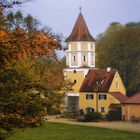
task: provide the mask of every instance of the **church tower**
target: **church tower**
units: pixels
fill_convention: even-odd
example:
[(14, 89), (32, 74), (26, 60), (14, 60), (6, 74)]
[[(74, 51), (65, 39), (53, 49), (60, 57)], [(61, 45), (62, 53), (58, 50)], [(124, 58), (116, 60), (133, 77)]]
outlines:
[(66, 40), (68, 48), (66, 51), (66, 64), (67, 68), (65, 70), (64, 68), (64, 73), (65, 79), (68, 79), (75, 83), (74, 87), (73, 87), (75, 92), (79, 92), (80, 85), (81, 85), (89, 70), (95, 68), (95, 41), (88, 29), (87, 25), (81, 12), (80, 10), (80, 13), (75, 24), (71, 34), (70, 35)]
[(70, 35), (66, 40), (68, 48), (66, 51), (66, 63), (67, 67), (63, 70), (65, 79), (68, 80), (69, 80), (74, 83), (73, 90), (68, 93), (67, 92), (66, 101), (66, 106), (72, 106), (72, 105), (77, 108), (74, 109), (78, 110), (79, 104), (80, 93), (79, 92), (81, 86), (83, 82), (85, 77), (86, 77), (89, 70), (91, 69), (95, 69), (95, 41), (88, 29), (87, 25), (81, 12), (81, 10), (80, 9), (80, 13), (75, 24), (71, 34)]

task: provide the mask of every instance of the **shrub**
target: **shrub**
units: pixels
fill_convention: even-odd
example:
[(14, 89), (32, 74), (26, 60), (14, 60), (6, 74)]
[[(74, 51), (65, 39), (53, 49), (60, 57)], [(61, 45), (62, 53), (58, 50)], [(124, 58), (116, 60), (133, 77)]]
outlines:
[(9, 131), (18, 126), (19, 128), (22, 124), (22, 119), (20, 115), (18, 114), (13, 113), (15, 114), (5, 114), (1, 113), (0, 116), (0, 124), (1, 128), (5, 129), (5, 130)]
[(78, 117), (77, 120), (77, 121), (84, 122), (93, 122), (94, 121), (95, 122), (101, 119), (101, 114), (97, 112), (89, 112), (84, 115)]
[(10, 131), (14, 128), (22, 128), (28, 126), (34, 127), (39, 126), (42, 124), (42, 117), (44, 116), (44, 112), (39, 112), (39, 113), (35, 115), (37, 116), (28, 116), (30, 115), (22, 116), (20, 115), (15, 113), (9, 114), (2, 114), (1, 112), (0, 117), (0, 124), (1, 128), (6, 129), (4, 130)]
[(122, 117), (121, 110), (117, 109), (119, 110), (110, 110), (106, 116), (106, 119), (109, 121), (113, 121), (122, 120)]
[(100, 118), (101, 120), (101, 114), (97, 112), (88, 112), (85, 116), (85, 120), (86, 122), (90, 122), (95, 121), (95, 122), (99, 120)]
[(14, 128), (20, 128), (28, 126), (34, 126), (32, 127), (39, 126), (41, 123), (42, 119), (45, 114), (44, 109), (44, 103), (40, 96), (36, 94), (36, 95), (25, 93), (17, 93), (13, 94), (10, 94), (12, 95), (8, 98), (0, 98), (0, 107), (1, 111), (0, 116), (0, 124), (1, 128), (5, 129), (6, 131), (10, 131)]

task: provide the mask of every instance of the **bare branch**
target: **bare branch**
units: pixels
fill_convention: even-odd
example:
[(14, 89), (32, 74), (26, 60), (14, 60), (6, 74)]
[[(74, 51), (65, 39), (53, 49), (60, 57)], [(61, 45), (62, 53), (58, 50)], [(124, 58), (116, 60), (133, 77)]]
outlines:
[(0, 0), (0, 7), (3, 8), (13, 8), (13, 6), (18, 5), (22, 5), (20, 4), (27, 2), (32, 1), (34, 0)]

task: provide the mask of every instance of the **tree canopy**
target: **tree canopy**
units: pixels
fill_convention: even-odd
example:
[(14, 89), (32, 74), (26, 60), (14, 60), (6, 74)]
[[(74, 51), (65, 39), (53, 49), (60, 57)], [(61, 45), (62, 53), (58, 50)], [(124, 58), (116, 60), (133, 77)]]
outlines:
[[(97, 39), (97, 66), (100, 67), (109, 67), (116, 68), (119, 72), (122, 78), (127, 90), (128, 95), (130, 95), (140, 91), (140, 44), (140, 28), (139, 23), (129, 23), (125, 25), (126, 26), (120, 24), (110, 25), (106, 31)], [(117, 27), (117, 31), (116, 29)]]
[(38, 26), (40, 26), (39, 21), (35, 19), (30, 15), (24, 16), (19, 10), (15, 13), (11, 12), (7, 14), (3, 14), (3, 11), (0, 11), (0, 126), (4, 129), (8, 131), (16, 127), (35, 126), (41, 123), (43, 116), (47, 113), (59, 113), (62, 108), (62, 104), (64, 100), (66, 91), (71, 89), (73, 84), (68, 81), (64, 81), (63, 73), (62, 70), (64, 66), (63, 60), (58, 60), (56, 54), (56, 50), (61, 48), (61, 36), (55, 33), (51, 30), (43, 29)]

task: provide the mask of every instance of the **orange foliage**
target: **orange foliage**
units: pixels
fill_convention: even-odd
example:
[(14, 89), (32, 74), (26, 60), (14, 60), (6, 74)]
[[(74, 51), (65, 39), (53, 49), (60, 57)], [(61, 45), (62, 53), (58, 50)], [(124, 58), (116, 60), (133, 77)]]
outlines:
[(3, 60), (1, 61), (8, 61), (11, 63), (15, 63), (18, 59), (30, 57), (32, 55), (36, 56), (37, 57), (44, 56), (49, 57), (54, 55), (55, 53), (55, 48), (56, 50), (59, 46), (60, 48), (59, 44), (53, 37), (47, 36), (43, 33), (41, 32), (37, 32), (37, 31), (31, 34), (31, 37), (29, 33), (24, 31), (25, 30), (19, 27), (17, 28), (11, 32), (6, 31), (5, 29), (1, 29), (0, 32), (0, 44), (4, 47), (1, 49), (5, 49), (5, 53), (6, 52), (4, 57), (2, 57)]
[(35, 55), (39, 56), (43, 55), (48, 56), (50, 56), (54, 54), (54, 49), (57, 49), (59, 46), (58, 42), (56, 41), (55, 40), (53, 37), (47, 36), (43, 33), (41, 32), (40, 31), (36, 37), (35, 36), (34, 43), (34, 51)]
[(8, 32), (4, 29), (0, 29), (0, 37), (2, 37), (6, 36)]

